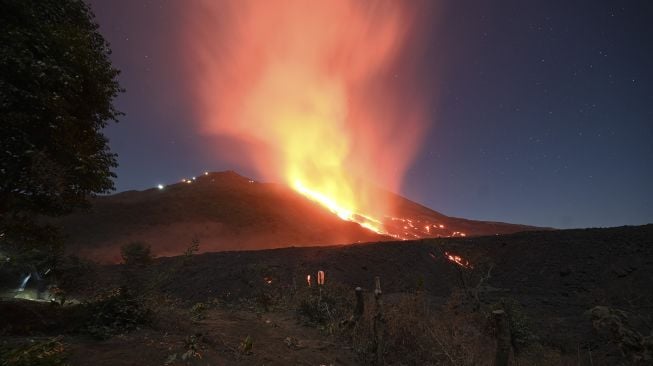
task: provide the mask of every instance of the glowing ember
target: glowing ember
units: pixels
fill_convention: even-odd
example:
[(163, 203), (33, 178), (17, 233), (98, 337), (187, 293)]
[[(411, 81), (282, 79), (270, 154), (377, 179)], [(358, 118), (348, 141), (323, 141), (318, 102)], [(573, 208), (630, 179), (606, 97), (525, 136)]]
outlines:
[(311, 287), (311, 275), (309, 275), (311, 274), (307, 275), (307, 281), (308, 287)]
[(452, 262), (460, 266), (465, 268), (472, 269), (473, 267), (469, 262), (460, 256), (459, 255), (451, 254), (447, 252), (444, 252), (445, 257)]

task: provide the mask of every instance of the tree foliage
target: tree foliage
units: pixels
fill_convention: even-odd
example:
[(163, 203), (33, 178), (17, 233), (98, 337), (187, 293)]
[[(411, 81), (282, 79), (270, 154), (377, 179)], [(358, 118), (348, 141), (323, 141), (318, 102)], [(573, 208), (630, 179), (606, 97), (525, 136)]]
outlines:
[(152, 262), (154, 258), (151, 252), (151, 246), (143, 242), (134, 241), (121, 246), (121, 256), (125, 264), (130, 265), (144, 266)]
[(85, 205), (90, 195), (109, 192), (114, 188), (112, 179), (116, 176), (111, 170), (117, 166), (116, 155), (110, 152), (107, 139), (101, 130), (121, 115), (113, 105), (114, 98), (122, 91), (117, 80), (119, 71), (111, 66), (109, 45), (99, 32), (90, 8), (82, 0), (0, 0), (0, 231), (3, 235), (0, 244), (26, 246), (31, 242), (43, 243), (43, 235), (52, 234), (53, 241), (57, 233), (50, 228), (37, 224), (36, 217), (40, 215), (55, 216), (69, 213), (72, 209)]

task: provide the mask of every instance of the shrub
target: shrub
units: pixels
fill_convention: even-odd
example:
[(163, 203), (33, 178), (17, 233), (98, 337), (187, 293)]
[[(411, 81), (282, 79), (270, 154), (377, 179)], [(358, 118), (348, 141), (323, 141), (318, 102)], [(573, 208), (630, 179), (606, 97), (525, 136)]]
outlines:
[(67, 295), (66, 291), (59, 287), (55, 286), (54, 286), (49, 289), (49, 290), (51, 297), (51, 303), (56, 304), (63, 307), (65, 304), (67, 299)]
[(186, 248), (183, 254), (184, 258), (187, 259), (195, 254), (199, 251), (199, 247), (200, 241), (198, 237), (193, 237), (188, 248)]
[(518, 353), (529, 346), (537, 343), (538, 339), (536, 335), (533, 333), (530, 319), (525, 314), (521, 305), (516, 300), (508, 298), (503, 298), (499, 304), (492, 306), (496, 309), (501, 309), (505, 310), (509, 323), (513, 349)]
[(170, 365), (176, 363), (178, 360), (187, 364), (193, 359), (202, 359), (202, 355), (201, 351), (205, 348), (202, 346), (203, 338), (204, 338), (202, 334), (198, 333), (185, 338), (184, 343), (184, 353), (175, 353), (169, 356), (163, 365)]
[[(424, 294), (416, 294), (403, 294), (397, 298), (384, 300), (383, 345), (385, 363), (403, 365), (486, 365), (490, 362), (486, 355), (494, 353), (492, 338), (485, 330), (485, 318), (477, 312), (469, 311), (464, 312), (454, 311), (446, 307), (437, 312), (433, 312)], [(373, 363), (376, 358), (375, 347), (376, 341), (373, 329), (374, 316), (376, 312), (373, 298), (369, 295), (366, 300), (365, 314), (353, 327), (349, 333), (353, 348), (362, 364)]]
[(325, 296), (320, 300), (317, 294), (310, 294), (302, 298), (299, 303), (297, 310), (298, 314), (305, 319), (307, 323), (314, 325), (324, 325), (328, 322), (334, 320), (330, 310), (335, 304), (335, 299)]
[(70, 255), (62, 260), (57, 269), (57, 284), (61, 289), (68, 290), (77, 290), (91, 287), (96, 271), (96, 264), (90, 261), (86, 260), (74, 255)]
[(642, 334), (629, 324), (628, 315), (625, 311), (605, 306), (595, 306), (587, 312), (591, 317), (594, 329), (601, 334), (606, 334), (619, 348), (622, 354), (635, 364), (650, 364), (653, 360), (653, 335), (646, 336)]
[(106, 339), (114, 335), (120, 334), (139, 329), (140, 327), (151, 323), (152, 319), (152, 311), (144, 304), (143, 300), (138, 298), (132, 293), (124, 288), (118, 288), (99, 296), (94, 301), (84, 304), (88, 315), (88, 320), (85, 328), (87, 333), (94, 337), (101, 339)]
[(243, 341), (241, 341), (239, 345), (238, 350), (240, 354), (245, 355), (250, 354), (253, 347), (253, 339), (248, 334)]
[(65, 344), (61, 341), (63, 337), (59, 336), (57, 337), (48, 339), (41, 341), (32, 342), (26, 345), (0, 350), (0, 358), (2, 366), (59, 366), (68, 365), (65, 361), (68, 354)]
[(151, 252), (151, 247), (145, 243), (136, 241), (123, 245), (121, 248), (121, 255), (123, 260), (125, 264), (130, 265), (134, 265), (143, 266), (151, 263), (154, 257)]
[(296, 298), (297, 303), (296, 308), (297, 313), (304, 321), (308, 325), (325, 327), (332, 331), (335, 329), (340, 322), (349, 316), (353, 308), (353, 291), (342, 287), (332, 285), (328, 286), (322, 286), (321, 293), (319, 288), (307, 288), (299, 291)]
[(260, 311), (266, 312), (270, 311), (270, 310), (275, 303), (275, 299), (274, 299), (273, 295), (266, 291), (261, 290), (258, 294), (255, 299), (255, 303), (257, 307)]
[(208, 307), (205, 303), (199, 302), (194, 305), (193, 306), (190, 311), (191, 315), (191, 320), (196, 321), (200, 321), (206, 318), (206, 312), (208, 309)]

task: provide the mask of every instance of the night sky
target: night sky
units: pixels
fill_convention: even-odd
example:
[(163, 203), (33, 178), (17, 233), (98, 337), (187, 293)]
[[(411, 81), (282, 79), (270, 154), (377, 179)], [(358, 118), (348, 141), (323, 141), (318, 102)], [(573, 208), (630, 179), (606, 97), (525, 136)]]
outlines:
[[(449, 216), (566, 228), (653, 223), (653, 20), (653, 1), (438, 1), (429, 34), (421, 35), (420, 83), (432, 89), (432, 126), (416, 159), (406, 174), (401, 194)], [(258, 178), (254, 169), (228, 164), (225, 157), (217, 156), (210, 145), (234, 143), (205, 136), (195, 129), (189, 96), (181, 86), (185, 78), (176, 38), (185, 1), (90, 0), (104, 36), (111, 43), (113, 64), (122, 71), (120, 81), (126, 92), (117, 99), (117, 108), (127, 115), (106, 130), (112, 151), (119, 153), (116, 186), (118, 191), (150, 188), (159, 183), (171, 183), (204, 171), (236, 170), (243, 175)]]

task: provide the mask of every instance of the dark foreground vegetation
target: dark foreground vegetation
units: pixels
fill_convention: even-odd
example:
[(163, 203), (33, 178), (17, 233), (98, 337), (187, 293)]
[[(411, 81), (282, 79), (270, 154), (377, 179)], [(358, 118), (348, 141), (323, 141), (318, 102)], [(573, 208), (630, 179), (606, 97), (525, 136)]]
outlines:
[[(265, 251), (195, 254), (201, 244), (194, 240), (180, 257), (153, 259), (142, 253), (147, 244), (132, 243), (123, 254), (128, 265), (100, 266), (80, 260), (68, 260), (67, 275), (50, 286), (51, 303), (4, 298), (0, 303), (1, 365), (132, 365), (220, 365), (224, 364), (329, 365), (381, 364), (398, 365), (490, 365), (503, 362), (502, 355), (513, 365), (612, 365), (651, 364), (653, 353), (651, 330), (653, 311), (653, 225), (637, 227), (524, 233), (498, 237), (446, 239), (314, 248), (291, 248)], [(445, 253), (461, 256), (471, 264), (465, 268), (447, 259)], [(324, 286), (316, 286), (317, 271), (326, 271)], [(379, 277), (381, 293), (375, 291), (375, 277)], [(359, 301), (354, 288), (361, 286)], [(3, 271), (5, 283), (11, 274)]]

